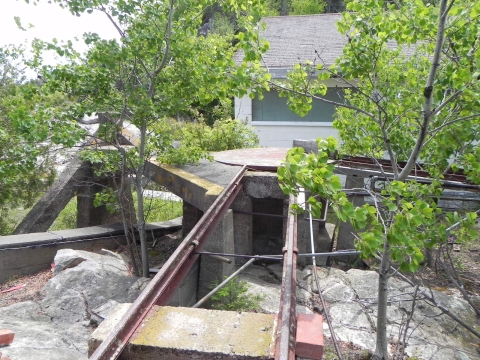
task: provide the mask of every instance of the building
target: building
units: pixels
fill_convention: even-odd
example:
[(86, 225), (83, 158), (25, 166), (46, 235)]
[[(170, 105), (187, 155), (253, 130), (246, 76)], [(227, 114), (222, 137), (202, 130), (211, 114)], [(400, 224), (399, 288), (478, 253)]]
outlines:
[[(270, 44), (270, 48), (263, 57), (263, 65), (275, 80), (286, 79), (288, 73), (296, 64), (308, 61), (323, 62), (327, 67), (333, 64), (340, 55), (348, 39), (337, 31), (336, 23), (341, 19), (341, 14), (318, 14), (319, 15), (265, 17), (261, 20), (266, 24), (265, 30), (261, 31), (261, 37), (267, 40)], [(277, 91), (264, 92), (264, 98), (260, 101), (256, 96), (253, 100), (247, 95), (241, 98), (235, 98), (235, 117), (247, 121), (252, 126), (259, 137), (261, 146), (274, 147), (291, 147), (294, 139), (311, 139), (319, 137), (337, 136), (337, 131), (332, 127), (334, 111), (334, 106), (314, 99), (312, 109), (305, 117), (301, 117), (291, 111), (288, 107), (286, 98), (280, 98)], [(345, 84), (334, 79), (324, 82), (328, 88), (326, 99), (341, 101)], [(241, 61), (243, 54), (240, 52), (235, 55), (237, 61)]]

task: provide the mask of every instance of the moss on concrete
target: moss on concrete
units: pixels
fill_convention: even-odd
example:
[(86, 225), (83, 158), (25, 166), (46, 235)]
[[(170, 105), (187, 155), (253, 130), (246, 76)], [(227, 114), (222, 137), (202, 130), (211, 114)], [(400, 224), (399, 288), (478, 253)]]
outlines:
[(222, 354), (239, 358), (250, 358), (267, 359), (271, 357), (270, 350), (273, 337), (274, 314), (241, 313), (201, 309), (170, 307), (155, 307), (150, 313), (143, 325), (135, 334), (131, 341), (133, 347), (155, 347), (159, 349), (175, 349), (206, 354)]

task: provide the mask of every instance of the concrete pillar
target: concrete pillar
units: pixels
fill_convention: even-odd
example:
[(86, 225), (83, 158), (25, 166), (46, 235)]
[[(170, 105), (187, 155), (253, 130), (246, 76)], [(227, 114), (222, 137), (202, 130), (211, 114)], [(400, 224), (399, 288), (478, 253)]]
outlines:
[[(95, 207), (94, 204), (95, 195), (106, 188), (110, 188), (116, 191), (120, 181), (118, 173), (115, 180), (113, 177), (96, 177), (93, 172), (93, 168), (90, 167), (88, 179), (82, 183), (77, 193), (77, 228), (108, 224), (123, 221), (120, 211), (113, 213), (110, 212), (105, 205)], [(123, 199), (119, 199), (126, 212), (126, 219), (127, 223), (136, 223), (136, 218), (130, 184), (130, 179), (126, 179), (127, 185), (126, 184)]]
[(183, 208), (182, 229), (182, 233), (183, 237), (187, 236), (197, 223), (199, 219), (203, 216), (203, 211), (202, 211), (189, 203), (183, 200)]
[[(203, 255), (200, 260), (200, 268), (198, 292), (198, 298), (200, 299), (208, 293), (214, 281), (222, 281), (225, 276), (228, 276), (234, 272), (235, 264), (233, 261), (229, 264), (213, 258)], [(234, 238), (233, 215), (233, 211), (229, 209), (223, 216), (216, 228), (207, 240), (203, 249), (203, 251), (222, 253), (234, 253)]]
[[(234, 246), (235, 254), (250, 255), (252, 254), (252, 226), (253, 216), (250, 214), (235, 213), (235, 211), (252, 212), (252, 201), (250, 197), (242, 192), (240, 192), (232, 204), (231, 208), (233, 209), (234, 213), (233, 217), (234, 225)], [(249, 259), (241, 258), (235, 258), (235, 263), (238, 265), (242, 265)]]
[(81, 161), (76, 155), (70, 162), (58, 178), (42, 197), (34, 206), (17, 227), (12, 234), (22, 234), (40, 232), (44, 232), (48, 230), (58, 215), (75, 195), (79, 185), (87, 179), (88, 175), (88, 163)]
[[(356, 234), (354, 227), (348, 222), (342, 223), (341, 222), (339, 227), (336, 250), (354, 249), (354, 237), (351, 233)], [(354, 175), (349, 175), (351, 176), (347, 176), (345, 183), (345, 189), (360, 188), (364, 188), (364, 177), (358, 177)], [(365, 203), (363, 196), (357, 196), (353, 195), (348, 197), (355, 207), (361, 206)], [(353, 261), (358, 257), (354, 256), (346, 256), (344, 257), (337, 257), (337, 260), (351, 262), (349, 261)]]

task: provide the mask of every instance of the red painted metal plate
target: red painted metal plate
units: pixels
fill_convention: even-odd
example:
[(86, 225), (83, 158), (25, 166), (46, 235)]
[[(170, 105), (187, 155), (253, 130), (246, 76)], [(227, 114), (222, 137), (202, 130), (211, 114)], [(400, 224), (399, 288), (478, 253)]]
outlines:
[(259, 170), (276, 171), (280, 164), (285, 159), (288, 148), (252, 148), (248, 149), (241, 149), (231, 150), (214, 153), (212, 154), (216, 162), (231, 165), (239, 165), (241, 166), (246, 165), (247, 167)]

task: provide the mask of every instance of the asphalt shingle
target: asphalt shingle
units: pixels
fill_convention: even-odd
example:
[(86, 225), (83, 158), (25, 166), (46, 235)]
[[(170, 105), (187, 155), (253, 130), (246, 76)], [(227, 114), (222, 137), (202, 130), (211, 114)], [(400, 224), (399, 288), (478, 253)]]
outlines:
[[(262, 38), (266, 39), (270, 44), (270, 49), (263, 55), (264, 61), (263, 65), (269, 68), (290, 68), (296, 64), (308, 60), (312, 61), (317, 58), (317, 63), (319, 62), (315, 50), (319, 53), (322, 60), (328, 66), (333, 64), (335, 60), (342, 54), (342, 50), (347, 42), (347, 38), (339, 33), (336, 26), (336, 22), (340, 20), (342, 14), (328, 14), (309, 15), (299, 16), (286, 16), (266, 17), (262, 19), (260, 23), (266, 23), (266, 29), (260, 33)], [(243, 57), (243, 53), (239, 52), (235, 56), (235, 61), (241, 61)]]

